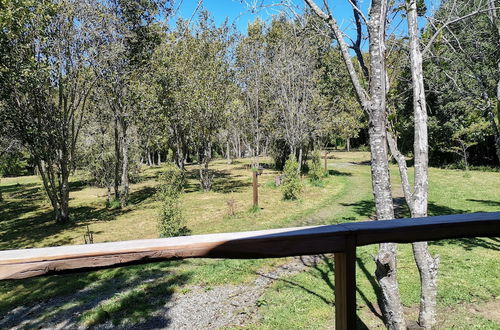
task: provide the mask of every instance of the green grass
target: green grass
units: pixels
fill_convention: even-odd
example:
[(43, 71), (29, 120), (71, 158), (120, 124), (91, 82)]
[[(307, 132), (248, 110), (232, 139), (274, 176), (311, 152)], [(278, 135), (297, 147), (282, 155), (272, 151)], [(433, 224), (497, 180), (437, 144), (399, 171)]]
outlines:
[[(275, 171), (268, 169), (259, 178), (259, 211), (249, 212), (252, 203), (251, 174), (248, 161), (241, 160), (228, 165), (223, 161), (215, 161), (210, 166), (217, 172), (213, 192), (200, 192), (196, 177), (196, 167), (188, 167), (188, 182), (182, 202), (188, 226), (194, 234), (264, 229), (304, 225), (327, 224), (368, 219), (374, 212), (367, 152), (335, 153), (335, 158), (329, 160), (330, 175), (323, 180), (323, 186), (317, 187), (304, 178), (304, 190), (299, 201), (282, 201), (280, 190), (274, 184)], [(56, 307), (43, 313), (41, 320), (81, 308), (80, 323), (89, 326), (111, 321), (115, 324), (133, 324), (145, 319), (164, 304), (174, 292), (187, 293), (193, 285), (209, 288), (229, 283), (248, 283), (261, 272), (283, 263), (287, 259), (259, 260), (218, 260), (200, 259), (167, 262), (111, 269), (79, 274), (62, 275), (0, 283), (0, 315), (18, 306), (27, 305), (57, 297), (61, 300)], [(6, 201), (0, 203), (0, 249), (48, 246), (66, 244), (82, 244), (87, 224), (93, 232), (95, 242), (157, 237), (155, 189), (157, 175), (161, 168), (144, 169), (138, 183), (131, 186), (131, 204), (125, 209), (106, 209), (104, 189), (87, 186), (82, 173), (72, 178), (71, 207), (73, 221), (66, 226), (55, 225), (37, 177), (2, 178), (0, 185)], [(443, 241), (431, 243), (431, 251), (441, 256), (438, 305), (441, 315), (452, 316), (442, 319), (441, 327), (467, 328), (497, 326), (485, 316), (468, 313), (464, 309), (465, 304), (481, 304), (494, 301), (500, 296), (500, 283), (497, 273), (499, 240), (481, 238)], [(325, 328), (333, 325), (333, 266), (329, 257), (323, 262), (298, 274), (274, 283), (257, 302), (262, 318), (248, 327), (270, 328)], [(494, 182), (500, 182), (500, 173), (471, 171), (467, 177), (460, 170), (430, 169), (429, 211), (430, 215), (500, 210), (500, 189)], [(358, 248), (358, 303), (362, 322), (370, 328), (378, 326), (376, 286), (373, 279), (374, 267), (371, 255), (376, 253), (376, 245)], [(400, 246), (399, 273), (403, 302), (413, 316), (419, 301), (418, 274), (414, 265), (410, 246)], [(227, 202), (232, 198), (235, 202), (235, 214), (229, 217)], [(398, 174), (395, 166), (392, 170), (393, 184), (397, 192)], [(82, 289), (86, 294), (74, 294)]]
[[(500, 324), (483, 316), (472, 314), (464, 306), (471, 304), (479, 305), (498, 302), (500, 298), (500, 279), (498, 272), (500, 243), (499, 239), (477, 238), (446, 240), (430, 243), (431, 254), (440, 256), (438, 306), (439, 328), (468, 329), (498, 329)], [(333, 302), (334, 287), (332, 283), (334, 268), (331, 258), (326, 258), (323, 262), (303, 273), (278, 281), (266, 291), (262, 299), (267, 303), (259, 308), (263, 318), (259, 323), (251, 326), (261, 328), (327, 328), (334, 323)], [(430, 168), (429, 215), (477, 212), (492, 212), (500, 210), (500, 187), (493, 182), (500, 182), (500, 174), (493, 172), (471, 172), (465, 179), (463, 171)], [(373, 276), (375, 267), (372, 256), (376, 254), (377, 246), (358, 247), (357, 280), (357, 300), (361, 324), (369, 328), (382, 327), (377, 300), (377, 286)], [(419, 300), (419, 282), (418, 271), (414, 263), (410, 245), (406, 244), (398, 246), (398, 258), (399, 280), (403, 303), (408, 310), (410, 318), (416, 319)], [(352, 220), (369, 217), (374, 211), (373, 200), (366, 196), (348, 204), (353, 208), (347, 211), (348, 218)], [(396, 168), (392, 168), (393, 184), (395, 188), (399, 183), (399, 174)], [(316, 315), (314, 325), (308, 324), (311, 315)], [(369, 190), (369, 186), (357, 186), (358, 190)]]

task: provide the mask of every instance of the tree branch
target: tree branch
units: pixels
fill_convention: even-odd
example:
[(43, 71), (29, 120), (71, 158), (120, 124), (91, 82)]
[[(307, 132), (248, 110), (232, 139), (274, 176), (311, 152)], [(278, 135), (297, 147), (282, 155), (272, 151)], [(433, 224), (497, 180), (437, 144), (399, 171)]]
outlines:
[(452, 24), (456, 23), (460, 21), (476, 15), (485, 12), (491, 12), (491, 10), (493, 10), (500, 9), (500, 7), (496, 7), (494, 8), (490, 8), (478, 10), (475, 11), (466, 15), (456, 18), (445, 23), (436, 30), (425, 47), (422, 51), (422, 56), (424, 56), (429, 50), (435, 40), (444, 28), (445, 28)]
[(411, 191), (408, 175), (408, 170), (407, 166), (406, 161), (403, 154), (399, 150), (395, 139), (389, 129), (387, 131), (387, 141), (392, 155), (395, 159), (398, 165), (400, 174), (402, 187), (405, 199), (411, 211), (413, 212), (414, 205), (413, 204), (413, 195)]
[[(327, 23), (333, 32), (336, 39), (339, 44), (341, 52), (343, 58), (352, 82), (356, 92), (357, 97), (365, 110), (369, 109), (368, 105), (369, 99), (368, 95), (366, 91), (362, 86), (357, 73), (354, 67), (351, 57), (349, 53), (349, 48), (345, 40), (343, 39), (343, 35), (336, 21), (331, 14), (329, 15), (319, 8), (316, 3), (312, 0), (305, 0), (308, 6), (321, 18)], [(328, 6), (327, 8), (328, 12), (329, 10)]]

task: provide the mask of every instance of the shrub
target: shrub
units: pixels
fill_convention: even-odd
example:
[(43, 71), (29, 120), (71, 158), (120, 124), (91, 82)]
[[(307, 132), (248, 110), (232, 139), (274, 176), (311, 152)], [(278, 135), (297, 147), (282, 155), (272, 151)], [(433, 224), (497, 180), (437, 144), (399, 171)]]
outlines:
[(179, 204), (179, 200), (182, 193), (185, 180), (182, 171), (170, 165), (165, 171), (159, 175), (160, 184), (157, 193), (157, 198), (161, 203), (159, 212), (158, 225), (158, 229), (161, 237), (169, 237), (187, 235), (191, 232), (185, 225), (185, 221)]
[(325, 172), (322, 166), (321, 162), (321, 158), (320, 151), (316, 149), (317, 150), (314, 150), (312, 154), (311, 165), (309, 171), (309, 178), (312, 184), (315, 185), (321, 185), (322, 183), (322, 177), (326, 176), (325, 175)]
[(297, 199), (302, 189), (302, 185), (300, 175), (298, 171), (298, 164), (295, 159), (294, 155), (290, 154), (290, 155), (285, 163), (284, 170), (284, 177), (282, 187), (283, 198), (286, 200), (293, 200)]

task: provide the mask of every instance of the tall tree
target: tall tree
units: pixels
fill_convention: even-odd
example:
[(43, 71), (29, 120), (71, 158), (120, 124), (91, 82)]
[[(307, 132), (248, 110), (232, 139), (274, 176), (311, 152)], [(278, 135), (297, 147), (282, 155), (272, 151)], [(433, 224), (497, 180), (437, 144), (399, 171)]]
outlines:
[[(399, 151), (395, 140), (390, 131), (388, 133), (388, 141), (392, 154), (398, 162), (405, 200), (410, 209), (412, 217), (427, 217), (428, 195), (428, 144), (427, 111), (423, 71), (423, 62), (420, 43), (420, 37), (418, 31), (418, 13), (417, 0), (409, 0), (406, 4), (406, 13), (408, 25), (410, 64), (410, 68), (412, 80), (413, 102), (414, 144), (414, 183), (412, 192), (408, 176), (408, 172), (405, 158)], [(431, 329), (436, 323), (436, 311), (437, 277), (439, 258), (433, 258), (429, 252), (427, 242), (417, 242), (412, 244), (414, 257), (420, 274), (421, 288), (420, 310), (418, 323), (422, 328)]]
[[(351, 2), (354, 7), (353, 11), (357, 26), (361, 26), (361, 17), (366, 22), (369, 38), (369, 71), (366, 67), (362, 55), (358, 59), (364, 76), (359, 76), (349, 52), (349, 45), (327, 5), (325, 13), (313, 0), (305, 0), (311, 9), (329, 25), (335, 38), (338, 42), (341, 53), (359, 102), (369, 118), (369, 136), (371, 155), (372, 188), (375, 202), (377, 220), (394, 219), (394, 209), (393, 205), (389, 170), (386, 127), (387, 118), (386, 107), (386, 92), (387, 94), (385, 55), (386, 43), (386, 28), (388, 5), (387, 1), (381, 0), (373, 0), (369, 12), (369, 19), (366, 19), (357, 5), (357, 1)], [(405, 329), (406, 325), (397, 280), (396, 257), (396, 244), (390, 243), (384, 243), (379, 245), (379, 252), (375, 260), (377, 267), (375, 275), (382, 290), (384, 315), (387, 327), (391, 329)], [(368, 90), (363, 85), (363, 79), (368, 80)], [(361, 44), (354, 44), (350, 46), (358, 50)], [(360, 27), (357, 33), (361, 33)], [(360, 49), (357, 53), (361, 54)]]
[(34, 3), (30, 1), (8, 3), (14, 7), (11, 12), (24, 13), (16, 21), (12, 20), (2, 29), (2, 43), (7, 46), (9, 59), (5, 62), (1, 82), (2, 97), (4, 104), (3, 120), (10, 125), (12, 133), (27, 147), (34, 159), (47, 194), (54, 210), (56, 222), (65, 222), (69, 221), (69, 174), (74, 167), (76, 145), (87, 111), (87, 101), (95, 82), (93, 63), (96, 56), (95, 50), (99, 41), (95, 34), (97, 23), (93, 14), (98, 5), (92, 1), (82, 1), (60, 0), (61, 1)]
[[(426, 46), (423, 52), (427, 60), (425, 67), (426, 81), (432, 97), (431, 106), (434, 110), (433, 118), (438, 123), (431, 128), (431, 136), (437, 137), (430, 149), (436, 153), (451, 150), (457, 146), (448, 138), (461, 129), (461, 123), (474, 124), (477, 129), (482, 129), (476, 133), (482, 136), (493, 136), (497, 158), (500, 162), (500, 132), (499, 127), (500, 119), (500, 20), (498, 16), (499, 6), (493, 1), (484, 1), (478, 0), (462, 2), (450, 0), (443, 3), (431, 19), (423, 34), (423, 38)], [(495, 158), (494, 154), (490, 155), (483, 151), (483, 157)], [(456, 123), (455, 127), (449, 123)]]
[(144, 0), (139, 1), (125, 0), (111, 0), (108, 7), (111, 17), (108, 35), (109, 45), (105, 53), (106, 62), (102, 69), (101, 73), (105, 82), (104, 86), (109, 96), (108, 103), (114, 114), (115, 126), (115, 156), (117, 160), (115, 167), (115, 196), (120, 199), (122, 207), (127, 206), (129, 195), (129, 172), (130, 130), (135, 118), (139, 98), (132, 85), (133, 81), (137, 80), (140, 75), (144, 74), (153, 53), (160, 40), (161, 24), (157, 21), (161, 17), (166, 18), (169, 12), (168, 5), (170, 1)]

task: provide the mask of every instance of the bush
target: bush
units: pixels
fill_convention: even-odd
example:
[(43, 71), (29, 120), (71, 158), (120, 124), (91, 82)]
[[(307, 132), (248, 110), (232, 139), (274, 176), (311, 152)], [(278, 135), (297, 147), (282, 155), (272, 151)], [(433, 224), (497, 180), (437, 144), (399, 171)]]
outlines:
[(164, 173), (159, 174), (159, 179), (160, 183), (157, 194), (157, 198), (161, 203), (159, 212), (158, 225), (158, 229), (161, 237), (168, 237), (188, 235), (190, 231), (185, 225), (185, 221), (179, 204), (179, 200), (182, 193), (185, 181), (182, 171), (173, 166), (169, 166)]
[(302, 189), (302, 185), (300, 175), (298, 171), (298, 164), (295, 159), (294, 155), (290, 154), (290, 155), (285, 163), (284, 170), (284, 177), (282, 187), (283, 198), (286, 200), (293, 200), (297, 199)]
[(317, 185), (321, 185), (322, 183), (322, 179), (325, 175), (325, 172), (322, 166), (321, 162), (321, 158), (320, 151), (318, 150), (314, 150), (312, 154), (311, 165), (309, 171), (309, 178), (312, 184)]

